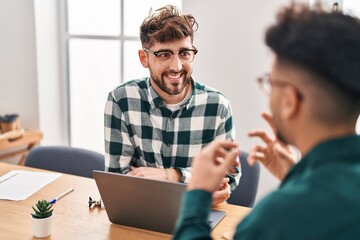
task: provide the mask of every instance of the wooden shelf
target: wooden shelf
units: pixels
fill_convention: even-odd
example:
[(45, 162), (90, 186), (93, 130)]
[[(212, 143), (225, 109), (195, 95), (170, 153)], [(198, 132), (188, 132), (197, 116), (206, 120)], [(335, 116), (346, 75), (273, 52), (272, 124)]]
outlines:
[(34, 147), (38, 145), (43, 137), (42, 131), (38, 130), (28, 130), (20, 129), (4, 133), (5, 134), (0, 134), (0, 161), (2, 160), (11, 158), (19, 156), (20, 158), (17, 164), (19, 165), (23, 165), (26, 157), (29, 151)]

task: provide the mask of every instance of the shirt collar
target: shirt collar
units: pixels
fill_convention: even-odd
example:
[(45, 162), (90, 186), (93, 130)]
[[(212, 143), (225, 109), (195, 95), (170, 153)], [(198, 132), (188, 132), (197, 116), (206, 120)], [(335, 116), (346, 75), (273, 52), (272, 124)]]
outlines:
[(148, 101), (150, 104), (151, 109), (153, 109), (159, 107), (161, 104), (162, 106), (163, 101), (153, 88), (151, 85), (150, 80), (150, 78), (147, 78), (146, 81), (148, 89)]
[(355, 134), (351, 134), (351, 135), (335, 138), (323, 141), (315, 147), (307, 154), (292, 168), (284, 179), (283, 183), (294, 176), (302, 173), (308, 169), (312, 169), (323, 166), (329, 164), (341, 161), (359, 161), (360, 157), (360, 136)]

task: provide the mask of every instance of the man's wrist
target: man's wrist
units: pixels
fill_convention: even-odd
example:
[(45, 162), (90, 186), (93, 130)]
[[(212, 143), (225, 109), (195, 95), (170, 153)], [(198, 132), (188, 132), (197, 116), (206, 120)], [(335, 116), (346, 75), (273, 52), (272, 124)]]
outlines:
[(168, 180), (176, 181), (177, 182), (181, 182), (182, 174), (180, 170), (175, 168), (170, 168), (172, 169), (165, 169), (167, 172), (168, 170), (169, 178)]
[(169, 174), (168, 169), (164, 168), (165, 180), (165, 181), (169, 181)]
[(177, 181), (184, 183), (185, 181), (185, 177), (182, 171), (180, 171), (182, 170), (178, 168), (174, 168), (174, 169), (177, 173), (179, 177), (179, 180)]

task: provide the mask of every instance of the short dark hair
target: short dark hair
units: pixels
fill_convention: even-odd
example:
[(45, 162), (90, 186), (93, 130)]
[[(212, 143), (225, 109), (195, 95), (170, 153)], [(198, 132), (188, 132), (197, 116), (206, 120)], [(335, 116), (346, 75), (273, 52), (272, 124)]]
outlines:
[(334, 106), (337, 113), (325, 113), (325, 110), (317, 109), (324, 112), (319, 114), (325, 116), (341, 114), (343, 115), (338, 117), (334, 116), (331, 120), (339, 121), (358, 116), (360, 112), (360, 22), (357, 18), (338, 12), (327, 12), (319, 8), (311, 11), (307, 5), (292, 3), (291, 5), (282, 9), (277, 16), (277, 22), (267, 30), (265, 37), (265, 42), (272, 50), (280, 61), (286, 62), (300, 67), (306, 70), (315, 78), (310, 80), (333, 99), (337, 106)]
[(150, 13), (148, 17), (144, 20), (140, 28), (140, 37), (142, 45), (146, 47), (151, 47), (156, 41), (161, 43), (174, 41), (182, 39), (186, 37), (190, 36), (192, 42), (193, 42), (194, 32), (198, 29), (198, 25), (195, 19), (192, 15), (188, 14), (181, 14), (180, 10), (176, 6), (168, 5), (157, 10), (156, 9), (154, 13)]

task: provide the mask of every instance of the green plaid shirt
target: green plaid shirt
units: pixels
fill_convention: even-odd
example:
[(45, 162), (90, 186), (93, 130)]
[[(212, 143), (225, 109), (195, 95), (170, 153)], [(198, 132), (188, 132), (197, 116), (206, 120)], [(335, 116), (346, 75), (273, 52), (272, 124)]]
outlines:
[[(232, 115), (230, 103), (221, 93), (198, 83), (192, 83), (193, 94), (188, 101), (181, 105), (180, 109), (173, 112), (167, 108), (162, 100), (151, 86), (149, 77), (139, 80), (135, 80), (124, 83), (110, 93), (105, 108), (105, 154), (106, 170), (113, 172), (117, 172), (125, 174), (130, 170), (130, 166), (140, 167), (173, 168), (180, 170), (183, 176), (182, 181), (187, 183), (191, 177), (190, 168), (192, 159), (206, 145), (216, 139), (234, 139), (235, 132), (232, 121)], [(240, 168), (237, 173), (230, 176), (230, 185), (232, 189), (238, 184), (240, 176)]]

